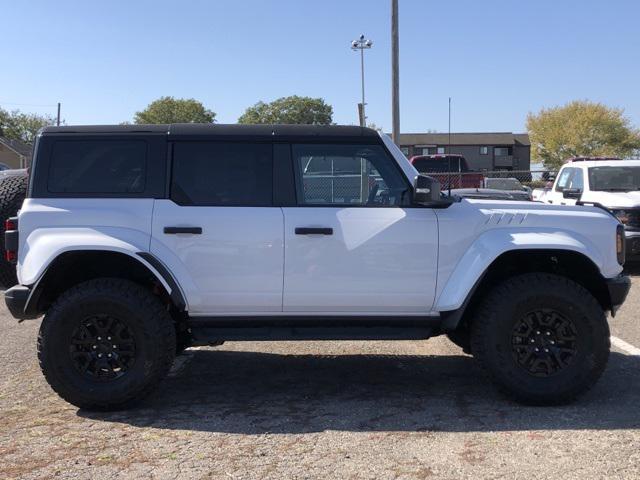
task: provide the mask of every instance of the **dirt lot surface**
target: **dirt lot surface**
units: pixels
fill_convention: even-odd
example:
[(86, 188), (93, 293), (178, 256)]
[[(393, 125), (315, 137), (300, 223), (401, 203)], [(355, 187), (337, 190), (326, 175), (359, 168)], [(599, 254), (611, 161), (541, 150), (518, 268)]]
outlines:
[[(603, 378), (591, 392), (569, 407), (525, 408), (500, 397), (480, 375), (472, 359), (442, 337), (422, 342), (362, 342), (236, 343), (192, 351), (180, 357), (170, 378), (138, 408), (125, 412), (98, 414), (81, 411), (60, 400), (46, 385), (36, 362), (35, 343), (39, 320), (17, 324), (1, 306), (0, 319), (0, 478), (103, 478), (178, 478), (283, 479), (338, 478), (343, 479), (536, 478), (640, 478), (640, 358), (615, 347)], [(640, 348), (640, 278), (635, 279), (630, 298), (616, 318), (611, 321), (613, 335)]]

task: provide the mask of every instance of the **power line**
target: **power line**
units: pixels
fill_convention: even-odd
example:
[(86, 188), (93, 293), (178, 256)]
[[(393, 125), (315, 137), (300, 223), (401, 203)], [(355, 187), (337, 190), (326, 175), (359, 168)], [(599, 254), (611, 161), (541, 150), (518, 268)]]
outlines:
[(21, 106), (40, 107), (57, 107), (57, 104), (33, 104), (23, 103), (5, 102), (0, 100), (0, 104), (4, 105), (17, 106)]

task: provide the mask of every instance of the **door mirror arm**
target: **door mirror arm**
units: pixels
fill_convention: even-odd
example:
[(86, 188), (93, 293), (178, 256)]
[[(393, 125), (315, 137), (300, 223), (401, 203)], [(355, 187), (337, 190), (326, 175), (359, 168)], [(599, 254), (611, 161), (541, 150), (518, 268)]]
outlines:
[(441, 193), (440, 183), (432, 177), (424, 175), (417, 175), (414, 180), (413, 185), (413, 194), (412, 203), (418, 205), (434, 208), (445, 208), (451, 205), (455, 200), (448, 197), (444, 197)]

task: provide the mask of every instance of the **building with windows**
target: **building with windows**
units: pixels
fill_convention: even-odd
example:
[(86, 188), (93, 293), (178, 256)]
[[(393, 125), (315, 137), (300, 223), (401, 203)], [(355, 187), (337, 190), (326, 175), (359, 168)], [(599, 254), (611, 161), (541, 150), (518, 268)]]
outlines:
[(449, 146), (449, 133), (406, 133), (400, 135), (400, 143), (402, 151), (408, 158), (417, 155), (455, 153), (464, 155), (471, 169), (488, 171), (499, 170), (530, 170), (530, 143), (528, 134), (524, 133), (498, 132), (496, 133), (451, 133)]
[(0, 170), (26, 168), (30, 162), (31, 158), (31, 146), (19, 141), (0, 136)]

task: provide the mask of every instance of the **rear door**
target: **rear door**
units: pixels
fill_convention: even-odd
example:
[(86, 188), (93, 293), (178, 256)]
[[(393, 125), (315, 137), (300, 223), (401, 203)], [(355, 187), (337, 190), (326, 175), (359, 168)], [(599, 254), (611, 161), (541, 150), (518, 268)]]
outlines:
[(273, 206), (273, 147), (271, 143), (224, 142), (209, 141), (175, 141), (173, 145), (170, 198), (155, 200), (153, 220), (151, 252), (164, 262), (175, 276), (186, 295), (190, 315), (210, 315), (218, 313), (247, 313), (278, 312), (282, 310), (283, 254), (283, 215), (281, 209)]
[(284, 231), (286, 245), (283, 310), (291, 313), (402, 314), (428, 313), (433, 305), (436, 282), (438, 233), (436, 216), (431, 209), (409, 207), (410, 186), (395, 161), (381, 145), (337, 144), (298, 144), (291, 147), (297, 186), (297, 206), (283, 208), (285, 220)]

